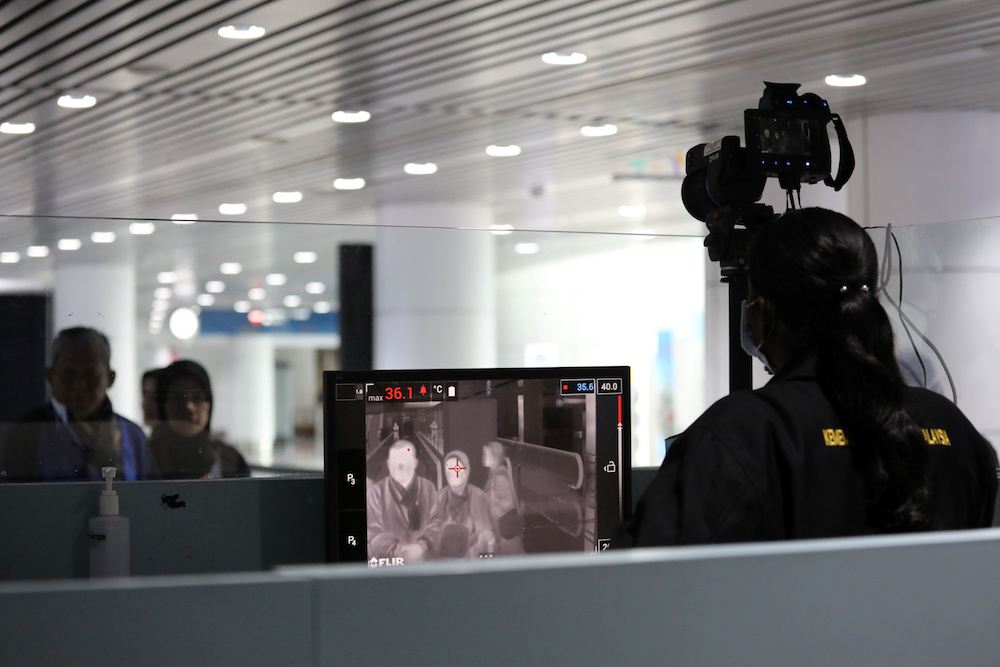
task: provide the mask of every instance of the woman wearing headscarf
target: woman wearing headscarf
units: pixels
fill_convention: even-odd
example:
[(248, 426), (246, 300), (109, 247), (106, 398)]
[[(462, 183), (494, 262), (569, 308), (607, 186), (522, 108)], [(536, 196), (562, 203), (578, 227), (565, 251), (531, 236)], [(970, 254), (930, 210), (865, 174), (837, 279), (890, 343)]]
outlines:
[(438, 491), (437, 504), (443, 524), (437, 552), (439, 556), (454, 558), (476, 558), (494, 553), (495, 541), (488, 501), (485, 492), (468, 482), (471, 470), (469, 455), (462, 451), (454, 450), (446, 454), (443, 461), (446, 485)]
[(160, 476), (169, 479), (198, 479), (249, 476), (249, 468), (243, 456), (233, 447), (211, 436), (210, 426), (213, 403), (211, 384), (206, 370), (199, 364), (190, 360), (179, 360), (158, 372), (156, 398), (160, 422), (154, 428), (149, 443)]

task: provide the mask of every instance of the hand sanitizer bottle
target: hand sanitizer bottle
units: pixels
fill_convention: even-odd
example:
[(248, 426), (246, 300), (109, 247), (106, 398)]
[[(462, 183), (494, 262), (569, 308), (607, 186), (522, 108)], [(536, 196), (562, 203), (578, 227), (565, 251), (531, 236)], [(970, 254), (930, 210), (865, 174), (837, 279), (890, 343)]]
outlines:
[(119, 514), (119, 500), (116, 491), (112, 490), (112, 482), (118, 470), (114, 467), (104, 467), (101, 472), (106, 484), (99, 499), (99, 515), (89, 520), (90, 577), (94, 578), (130, 576), (130, 545), (129, 520)]

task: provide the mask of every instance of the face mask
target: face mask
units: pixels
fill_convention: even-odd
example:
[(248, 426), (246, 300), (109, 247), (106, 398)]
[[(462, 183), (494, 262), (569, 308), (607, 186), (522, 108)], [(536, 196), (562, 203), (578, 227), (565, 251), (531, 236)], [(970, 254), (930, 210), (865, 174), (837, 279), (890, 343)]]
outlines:
[(741, 303), (741, 346), (746, 353), (750, 356), (756, 358), (769, 368), (768, 362), (765, 356), (760, 349), (764, 341), (755, 345), (753, 338), (753, 333), (747, 315), (748, 304), (744, 299)]

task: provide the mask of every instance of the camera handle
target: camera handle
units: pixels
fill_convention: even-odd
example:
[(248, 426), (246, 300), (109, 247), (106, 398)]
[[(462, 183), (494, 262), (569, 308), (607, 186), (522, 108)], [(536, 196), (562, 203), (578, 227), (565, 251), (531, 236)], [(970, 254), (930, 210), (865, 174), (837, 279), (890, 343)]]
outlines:
[(752, 379), (753, 359), (743, 350), (741, 342), (741, 315), (742, 303), (748, 296), (748, 285), (746, 272), (731, 276), (728, 281), (729, 289), (729, 385), (730, 393), (741, 390), (752, 390)]
[(851, 176), (855, 167), (855, 157), (853, 149), (847, 136), (846, 129), (842, 120), (838, 114), (831, 114), (831, 118), (837, 135), (840, 148), (840, 155), (837, 175), (835, 178), (829, 176), (824, 179), (824, 184), (838, 191), (845, 185)]

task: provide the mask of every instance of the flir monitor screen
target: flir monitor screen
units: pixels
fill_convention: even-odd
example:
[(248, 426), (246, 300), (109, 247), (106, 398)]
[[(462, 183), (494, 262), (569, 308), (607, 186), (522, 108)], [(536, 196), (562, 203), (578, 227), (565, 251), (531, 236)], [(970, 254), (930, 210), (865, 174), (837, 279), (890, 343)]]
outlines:
[(396, 566), (437, 559), (475, 559), (548, 552), (594, 552), (606, 549), (613, 530), (630, 509), (629, 367), (565, 367), (561, 368), (375, 371), (329, 371), (324, 374), (324, 391), (327, 560), (331, 562), (366, 562), (371, 566)]

